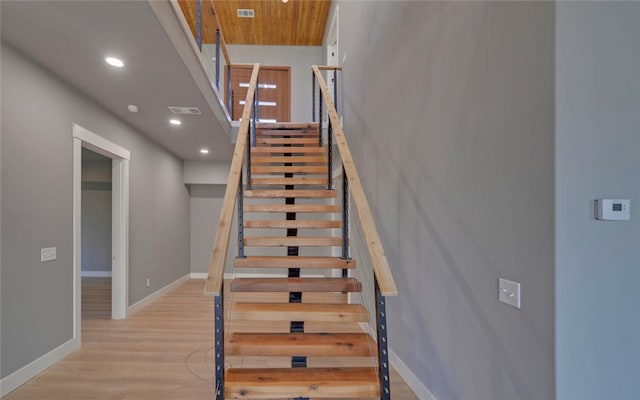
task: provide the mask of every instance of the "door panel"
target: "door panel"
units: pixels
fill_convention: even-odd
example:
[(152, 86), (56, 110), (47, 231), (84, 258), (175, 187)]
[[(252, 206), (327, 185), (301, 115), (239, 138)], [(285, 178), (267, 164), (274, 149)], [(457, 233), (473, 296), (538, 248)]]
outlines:
[[(290, 67), (277, 67), (261, 66), (258, 80), (259, 118), (264, 121), (290, 122)], [(252, 70), (253, 66), (231, 66), (231, 73), (232, 99), (232, 119), (237, 120), (241, 117), (243, 110)]]

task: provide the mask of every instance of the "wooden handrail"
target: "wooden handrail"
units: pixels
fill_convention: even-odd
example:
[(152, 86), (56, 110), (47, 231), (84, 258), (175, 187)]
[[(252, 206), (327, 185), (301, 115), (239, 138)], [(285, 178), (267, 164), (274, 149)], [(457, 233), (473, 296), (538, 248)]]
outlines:
[(320, 87), (326, 105), (332, 128), (340, 154), (353, 199), (357, 210), (360, 223), (364, 234), (377, 283), (383, 296), (397, 296), (397, 288), (394, 280), (377, 231), (376, 226), (351, 154), (336, 110), (333, 101), (321, 72), (321, 68), (314, 65), (312, 69)]
[(217, 296), (221, 295), (221, 291), (234, 211), (236, 205), (238, 188), (240, 182), (244, 159), (248, 138), (249, 127), (254, 100), (253, 100), (258, 80), (259, 64), (254, 64), (242, 116), (241, 124), (239, 129), (235, 147), (228, 180), (220, 216), (216, 237), (214, 243), (205, 286), (205, 295), (210, 296)]
[(318, 69), (322, 71), (323, 70), (336, 70), (341, 71), (342, 69), (342, 67), (340, 66), (317, 66)]
[(216, 29), (220, 32), (220, 47), (226, 62), (226, 65), (232, 65), (230, 56), (229, 55), (226, 43), (221, 26), (217, 17), (217, 14), (215, 9), (215, 5), (212, 0), (209, 0), (210, 8), (213, 18), (214, 25)]

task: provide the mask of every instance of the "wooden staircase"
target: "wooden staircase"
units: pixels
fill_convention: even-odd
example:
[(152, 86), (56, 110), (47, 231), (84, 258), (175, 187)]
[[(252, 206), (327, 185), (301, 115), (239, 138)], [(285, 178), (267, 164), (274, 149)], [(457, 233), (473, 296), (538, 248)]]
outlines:
[[(248, 255), (234, 260), (235, 272), (241, 275), (242, 269), (257, 268), (278, 277), (260, 278), (234, 278), (228, 286), (226, 297), (225, 355), (231, 366), (225, 371), (224, 398), (237, 399), (335, 398), (379, 398), (379, 378), (375, 362), (378, 346), (368, 333), (364, 333), (357, 323), (369, 322), (369, 312), (362, 304), (347, 304), (347, 293), (361, 292), (362, 284), (346, 272), (356, 266), (353, 259), (325, 256), (299, 256), (307, 249), (323, 250), (329, 255), (333, 246), (343, 246), (342, 227), (342, 206), (329, 204), (338, 194), (329, 188), (328, 159), (326, 146), (320, 146), (319, 124), (280, 123), (276, 124), (258, 124), (250, 157), (251, 189), (243, 191), (243, 247), (259, 254), (267, 247), (277, 247), (282, 255)], [(242, 368), (243, 365), (268, 365), (276, 362), (280, 367)], [(305, 274), (308, 269), (325, 271), (325, 276)], [(333, 229), (339, 230), (339, 236), (331, 235)], [(281, 276), (285, 268), (287, 277)]]

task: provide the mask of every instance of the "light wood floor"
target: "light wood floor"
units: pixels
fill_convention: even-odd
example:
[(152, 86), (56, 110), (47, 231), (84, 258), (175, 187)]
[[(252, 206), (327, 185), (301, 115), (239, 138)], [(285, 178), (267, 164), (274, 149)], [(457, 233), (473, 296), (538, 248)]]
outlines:
[[(213, 314), (212, 299), (202, 296), (204, 280), (190, 280), (143, 309), (126, 320), (118, 321), (108, 319), (88, 318), (82, 320), (82, 348), (3, 398), (9, 400), (53, 399), (58, 400), (101, 400), (105, 399), (130, 400), (214, 400), (213, 382)], [(393, 399), (412, 400), (418, 399), (394, 370), (391, 379)], [(104, 290), (93, 292), (105, 301)], [(94, 306), (99, 309), (96, 315), (104, 314), (104, 305), (101, 312), (96, 299)]]

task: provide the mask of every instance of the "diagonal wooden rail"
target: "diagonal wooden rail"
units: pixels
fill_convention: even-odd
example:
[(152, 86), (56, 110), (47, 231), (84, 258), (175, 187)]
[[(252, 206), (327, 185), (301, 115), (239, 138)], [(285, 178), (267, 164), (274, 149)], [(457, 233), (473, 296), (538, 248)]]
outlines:
[(241, 179), (244, 157), (247, 150), (250, 123), (258, 77), (260, 65), (254, 64), (242, 116), (241, 123), (238, 133), (227, 184), (211, 258), (208, 271), (208, 275), (205, 286), (205, 295), (212, 296), (218, 296), (222, 295), (221, 291), (225, 265), (233, 219), (234, 210), (236, 205), (238, 189)]
[(314, 65), (312, 68), (325, 102), (336, 142), (349, 183), (350, 189), (368, 249), (372, 265), (382, 296), (397, 296), (397, 288), (381, 243), (371, 211), (343, 131), (332, 98), (321, 71), (332, 68), (319, 67)]

